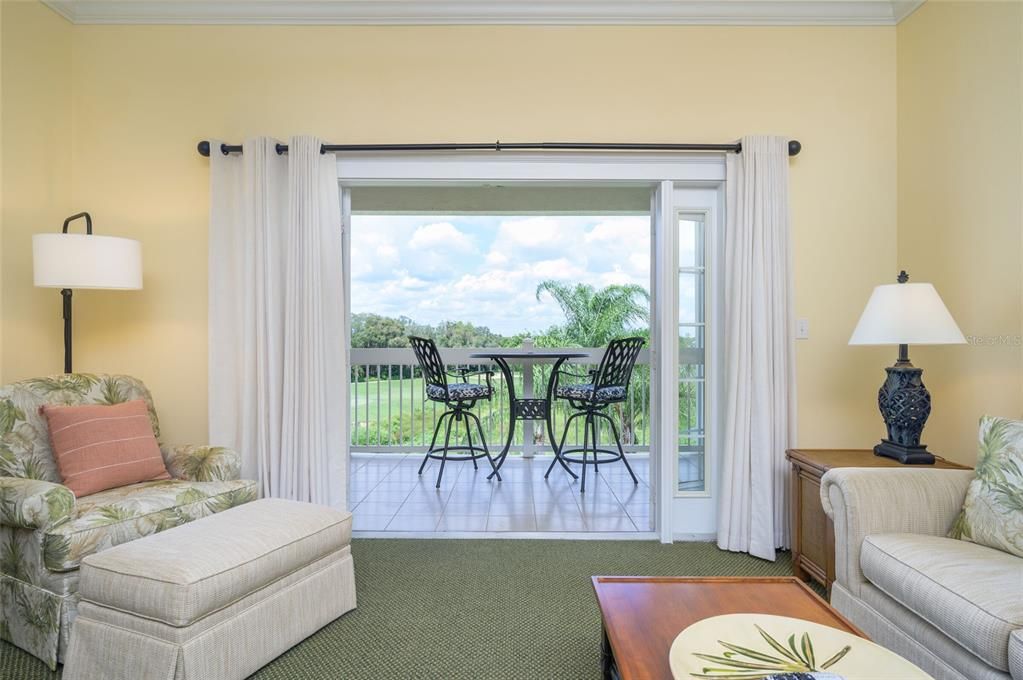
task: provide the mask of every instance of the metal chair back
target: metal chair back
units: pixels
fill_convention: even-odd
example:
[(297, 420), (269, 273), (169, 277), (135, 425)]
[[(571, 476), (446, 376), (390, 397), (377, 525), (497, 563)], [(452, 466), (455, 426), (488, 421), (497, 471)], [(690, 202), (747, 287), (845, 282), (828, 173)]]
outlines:
[(427, 385), (440, 386), (444, 391), (446, 400), (448, 391), (447, 384), (447, 377), (445, 366), (435, 343), (432, 339), (413, 336), (408, 336)]
[(643, 337), (618, 338), (610, 342), (601, 360), (594, 379), (594, 398), (600, 389), (608, 387), (623, 387), (627, 389), (631, 380), (631, 376), (640, 351), (646, 341)]

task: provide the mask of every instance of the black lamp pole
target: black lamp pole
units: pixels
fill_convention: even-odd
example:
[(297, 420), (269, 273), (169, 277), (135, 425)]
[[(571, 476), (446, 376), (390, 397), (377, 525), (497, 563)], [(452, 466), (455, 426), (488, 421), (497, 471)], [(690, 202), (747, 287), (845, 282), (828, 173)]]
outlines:
[[(73, 291), (67, 287), (60, 291), (62, 296), (64, 331), (64, 373), (72, 373), (72, 299)], [(86, 212), (80, 212), (65, 219), (63, 224), (62, 233), (68, 233), (69, 223), (76, 219), (85, 218), (87, 235), (92, 235), (92, 223), (91, 216)]]
[(64, 373), (72, 373), (72, 290), (66, 288), (61, 290), (61, 294), (63, 299), (64, 343)]

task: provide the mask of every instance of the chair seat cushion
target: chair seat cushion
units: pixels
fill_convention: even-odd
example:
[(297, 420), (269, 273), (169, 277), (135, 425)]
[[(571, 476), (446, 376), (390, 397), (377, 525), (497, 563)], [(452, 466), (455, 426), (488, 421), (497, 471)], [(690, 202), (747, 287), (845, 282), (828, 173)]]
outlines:
[(948, 538), (913, 534), (876, 534), (864, 538), (861, 556), (861, 567), (866, 578), (889, 596), (940, 630), (989, 665), (1004, 671), (1009, 671), (1008, 656), (1010, 634), (1023, 625), (1023, 559), (1010, 554), (975, 544)]
[[(130, 542), (88, 557), (82, 564), (80, 587), (81, 600), (177, 627), (185, 627), (349, 545), (351, 538), (351, 514), (318, 505), (274, 498), (257, 501), (185, 525), (171, 531)], [(282, 622), (266, 622), (273, 626)]]
[[(461, 400), (485, 398), (490, 396), (491, 390), (487, 385), (467, 383), (453, 383), (447, 385), (448, 397), (453, 400)], [(427, 396), (432, 399), (441, 400), (445, 399), (445, 391), (443, 387), (439, 385), (427, 385)]]
[[(559, 386), (556, 391), (556, 396), (562, 398), (580, 400), (591, 400), (594, 388), (593, 384), (570, 384)], [(596, 397), (597, 401), (603, 401), (607, 402), (624, 400), (626, 395), (626, 388), (622, 386), (609, 386), (598, 389)]]
[(97, 493), (79, 499), (77, 518), (49, 529), (43, 534), (43, 562), (49, 571), (70, 571), (78, 568), (82, 559), (90, 554), (189, 522), (253, 500), (257, 497), (256, 482), (249, 480), (201, 482), (173, 480), (145, 482)]

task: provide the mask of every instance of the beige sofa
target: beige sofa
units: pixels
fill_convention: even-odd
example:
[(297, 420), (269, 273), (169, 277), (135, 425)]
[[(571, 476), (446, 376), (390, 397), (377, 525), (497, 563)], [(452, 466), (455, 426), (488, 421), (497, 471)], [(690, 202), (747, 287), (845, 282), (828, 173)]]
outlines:
[(973, 471), (910, 468), (847, 468), (830, 470), (822, 479), (822, 502), (835, 527), (836, 577), (831, 596), (832, 604), (872, 639), (907, 658), (939, 680), (1023, 680), (1023, 559), (1007, 553), (945, 536), (960, 511)]

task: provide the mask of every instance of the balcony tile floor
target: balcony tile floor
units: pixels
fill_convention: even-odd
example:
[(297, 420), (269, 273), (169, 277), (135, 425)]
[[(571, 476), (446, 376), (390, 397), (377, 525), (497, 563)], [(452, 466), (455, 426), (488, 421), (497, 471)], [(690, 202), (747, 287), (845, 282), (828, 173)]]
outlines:
[(478, 471), (469, 462), (447, 463), (440, 490), (435, 487), (438, 462), (430, 460), (420, 477), (417, 473), (423, 454), (352, 454), (350, 500), (353, 509), (353, 530), (363, 532), (418, 532), (441, 533), (520, 532), (634, 532), (652, 530), (651, 497), (649, 483), (649, 457), (645, 454), (632, 454), (628, 458), (640, 482), (635, 486), (621, 462), (603, 465), (594, 478), (592, 466), (587, 472), (586, 494), (579, 493), (579, 483), (557, 466), (547, 481), (542, 477), (551, 461), (550, 456), (528, 459), (509, 457), (501, 470), (503, 481), (487, 481), (489, 466), (481, 460)]

